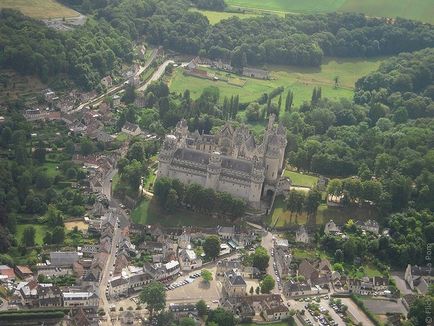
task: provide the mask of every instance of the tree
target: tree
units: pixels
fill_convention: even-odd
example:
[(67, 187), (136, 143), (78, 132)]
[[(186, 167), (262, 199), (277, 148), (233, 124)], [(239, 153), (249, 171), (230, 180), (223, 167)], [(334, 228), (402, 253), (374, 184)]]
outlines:
[(52, 243), (55, 244), (62, 244), (64, 241), (65, 235), (65, 231), (63, 226), (57, 226), (53, 229), (52, 236)]
[(207, 322), (209, 326), (209, 323), (213, 322), (220, 326), (235, 326), (235, 320), (234, 316), (231, 312), (226, 310), (222, 308), (217, 308), (217, 309), (209, 311)]
[(179, 198), (177, 193), (175, 189), (171, 188), (167, 196), (165, 206), (166, 210), (170, 212), (173, 212), (176, 208), (177, 207)]
[[(167, 201), (167, 197), (171, 188), (171, 181), (169, 178), (163, 177), (157, 179), (154, 184), (154, 193), (160, 203), (160, 204), (164, 205)], [(192, 200), (193, 202), (193, 197)]]
[(166, 293), (164, 285), (161, 283), (156, 281), (152, 281), (143, 288), (139, 296), (139, 300), (141, 304), (146, 304), (149, 311), (150, 317), (149, 319), (151, 320), (155, 312), (161, 311), (165, 308), (166, 302)]
[(203, 246), (204, 251), (206, 256), (214, 260), (216, 258), (217, 258), (220, 252), (220, 238), (214, 235), (211, 235), (206, 238), (204, 243)]
[(203, 316), (207, 314), (208, 307), (204, 300), (200, 300), (196, 303), (196, 307), (199, 316)]
[(287, 112), (291, 111), (292, 106), (294, 97), (293, 91), (289, 90), (288, 91), (285, 102), (285, 111)]
[(31, 247), (35, 245), (35, 239), (36, 231), (34, 227), (32, 226), (27, 226), (24, 230), (23, 232), (22, 241), (26, 247)]
[(196, 326), (196, 324), (195, 320), (191, 319), (192, 318), (185, 317), (180, 320), (179, 326)]
[(261, 271), (265, 271), (268, 267), (270, 258), (266, 249), (265, 248), (260, 246), (261, 247), (256, 248), (255, 252), (251, 255), (253, 255), (253, 260), (252, 258), (253, 263), (253, 267), (257, 268)]
[(42, 164), (45, 162), (46, 150), (43, 142), (39, 140), (38, 145), (33, 154), (34, 159), (39, 163)]
[(255, 290), (255, 292), (258, 296), (260, 292), (260, 288), (258, 285)]
[(95, 152), (96, 148), (92, 141), (88, 139), (85, 138), (84, 137), (80, 143), (80, 153), (85, 156), (87, 156)]
[(263, 279), (261, 283), (261, 293), (267, 293), (267, 294), (271, 292), (271, 290), (273, 290), (275, 286), (275, 282), (274, 278), (270, 275), (266, 275)]
[(321, 200), (321, 193), (317, 190), (310, 190), (307, 195), (305, 202), (306, 212), (307, 210), (308, 214), (315, 215), (316, 212), (318, 207), (319, 207)]
[(204, 282), (207, 283), (208, 283), (213, 279), (212, 274), (211, 272), (205, 269), (202, 269), (201, 274), (201, 276)]
[(252, 296), (254, 293), (254, 288), (252, 285), (249, 291), (249, 292)]

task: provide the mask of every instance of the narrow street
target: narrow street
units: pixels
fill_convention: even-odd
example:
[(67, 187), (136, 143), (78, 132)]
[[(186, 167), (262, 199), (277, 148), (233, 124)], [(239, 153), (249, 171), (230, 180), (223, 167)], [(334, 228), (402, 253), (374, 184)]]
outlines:
[(114, 255), (117, 250), (116, 246), (119, 242), (120, 237), (121, 233), (121, 229), (116, 226), (113, 235), (110, 253), (105, 266), (99, 287), (100, 306), (104, 309), (105, 315), (107, 317), (107, 321), (108, 325), (112, 325), (110, 314), (110, 306), (106, 294), (106, 290), (108, 285), (108, 281), (110, 276), (110, 272), (112, 271), (116, 256)]

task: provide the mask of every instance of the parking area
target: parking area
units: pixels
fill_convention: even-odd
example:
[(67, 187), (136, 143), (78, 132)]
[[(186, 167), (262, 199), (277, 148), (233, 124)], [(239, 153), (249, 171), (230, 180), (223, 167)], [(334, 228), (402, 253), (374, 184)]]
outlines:
[[(325, 325), (344, 326), (346, 325), (341, 316), (339, 316), (340, 313), (338, 307), (330, 305), (328, 296), (321, 296), (323, 297), (308, 298), (304, 298), (299, 301), (289, 300), (290, 306), (291, 309), (302, 310), (306, 311), (303, 317), (306, 324), (311, 325)], [(327, 314), (330, 318), (325, 318)], [(319, 298), (316, 301), (315, 298)]]
[[(168, 304), (173, 303), (194, 303), (202, 299), (209, 304), (211, 308), (216, 308), (218, 304), (221, 294), (222, 286), (220, 281), (215, 279), (215, 268), (210, 269), (213, 275), (213, 280), (208, 283), (204, 282), (200, 276), (192, 280), (194, 281), (175, 288), (171, 290), (167, 291), (167, 298), (166, 300)], [(179, 282), (183, 279), (187, 278), (187, 276), (179, 279), (175, 282)]]

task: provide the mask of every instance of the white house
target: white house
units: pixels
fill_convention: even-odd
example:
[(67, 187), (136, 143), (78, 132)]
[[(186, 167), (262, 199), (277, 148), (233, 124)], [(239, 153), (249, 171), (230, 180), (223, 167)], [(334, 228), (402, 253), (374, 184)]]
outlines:
[(179, 252), (179, 260), (180, 266), (182, 271), (189, 271), (200, 268), (202, 265), (202, 259), (198, 258), (196, 254), (193, 250), (189, 249), (184, 249)]
[(129, 122), (125, 122), (124, 126), (122, 127), (121, 131), (127, 134), (132, 136), (136, 136), (140, 135), (141, 131), (139, 126), (135, 124)]
[(63, 292), (63, 298), (64, 306), (67, 307), (97, 307), (99, 302), (99, 298), (98, 298), (97, 294), (96, 294), (92, 292)]

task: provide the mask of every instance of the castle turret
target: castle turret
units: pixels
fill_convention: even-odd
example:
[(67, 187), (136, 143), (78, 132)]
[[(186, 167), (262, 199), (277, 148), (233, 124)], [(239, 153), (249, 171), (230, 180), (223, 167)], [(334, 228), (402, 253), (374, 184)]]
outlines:
[(175, 135), (166, 135), (163, 145), (160, 151), (160, 153), (158, 157), (159, 162), (158, 167), (158, 172), (157, 177), (169, 177), (169, 170), (168, 168), (172, 160), (174, 154), (177, 148), (177, 139)]
[(206, 188), (218, 189), (219, 175), (220, 177), (221, 167), (221, 156), (220, 152), (213, 152), (210, 157), (210, 159), (209, 163), (207, 167), (207, 171)]
[(278, 137), (274, 134), (268, 137), (268, 144), (267, 149), (265, 155), (265, 180), (268, 182), (273, 183), (278, 180), (279, 176), (280, 166), (279, 167), (280, 159), (280, 154), (279, 141)]
[(249, 195), (249, 201), (252, 205), (257, 206), (258, 206), (259, 208), (262, 189), (262, 185), (264, 181), (264, 168), (262, 162), (255, 156), (253, 159), (253, 167), (251, 177), (251, 181)]

